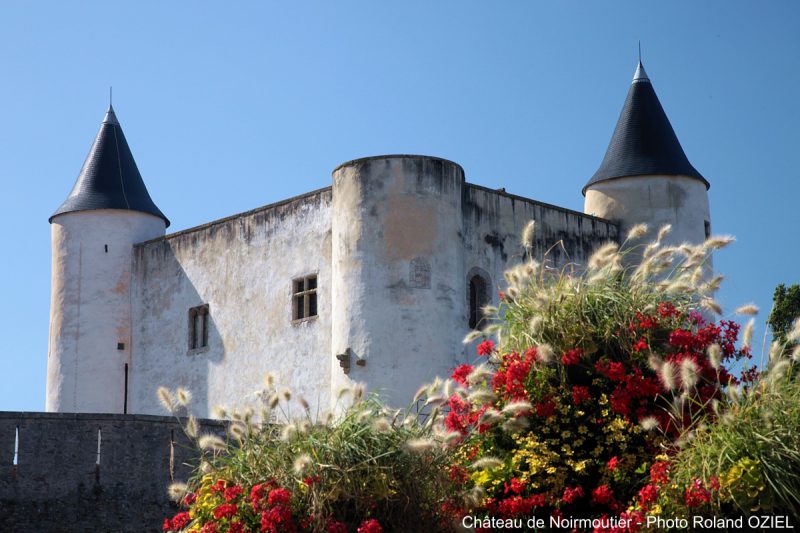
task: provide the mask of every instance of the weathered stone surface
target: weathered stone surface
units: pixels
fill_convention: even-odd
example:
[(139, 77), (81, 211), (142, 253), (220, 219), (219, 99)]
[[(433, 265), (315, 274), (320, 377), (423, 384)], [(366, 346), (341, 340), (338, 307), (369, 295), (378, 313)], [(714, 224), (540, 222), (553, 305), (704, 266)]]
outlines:
[[(166, 490), (171, 481), (187, 480), (195, 453), (176, 419), (169, 417), (138, 415), (0, 412), (0, 531), (5, 533), (20, 532), (159, 532), (164, 519), (178, 512), (178, 507), (168, 499)], [(223, 422), (203, 420), (200, 424), (204, 431), (224, 433)], [(15, 435), (19, 436), (15, 465)], [(101, 436), (98, 457), (98, 431)]]

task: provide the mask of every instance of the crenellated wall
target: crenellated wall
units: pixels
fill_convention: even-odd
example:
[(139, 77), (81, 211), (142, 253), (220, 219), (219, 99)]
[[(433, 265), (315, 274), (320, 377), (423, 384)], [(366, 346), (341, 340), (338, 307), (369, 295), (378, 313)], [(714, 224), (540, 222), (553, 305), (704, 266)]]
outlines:
[[(106, 532), (159, 532), (164, 519), (179, 511), (168, 498), (166, 490), (171, 481), (186, 481), (190, 464), (196, 456), (176, 419), (168, 417), (137, 415), (0, 412), (0, 531), (9, 533), (35, 531), (39, 533)], [(203, 431), (224, 434), (224, 423), (202, 419), (200, 423)]]

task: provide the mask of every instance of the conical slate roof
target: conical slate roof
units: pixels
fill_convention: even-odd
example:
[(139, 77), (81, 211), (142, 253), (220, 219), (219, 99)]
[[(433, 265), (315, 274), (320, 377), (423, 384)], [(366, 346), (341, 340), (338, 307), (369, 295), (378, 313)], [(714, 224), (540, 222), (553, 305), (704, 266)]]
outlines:
[(710, 184), (689, 162), (659, 101), (641, 62), (639, 62), (632, 83), (605, 156), (599, 168), (583, 189), (584, 196), (588, 187), (599, 182), (629, 176), (652, 175), (681, 175), (700, 180), (709, 188)]
[(153, 202), (143, 181), (116, 116), (113, 107), (109, 106), (99, 131), (70, 194), (48, 221), (59, 215), (72, 212), (102, 209), (118, 209), (138, 211), (154, 215), (164, 220), (167, 227), (171, 223)]

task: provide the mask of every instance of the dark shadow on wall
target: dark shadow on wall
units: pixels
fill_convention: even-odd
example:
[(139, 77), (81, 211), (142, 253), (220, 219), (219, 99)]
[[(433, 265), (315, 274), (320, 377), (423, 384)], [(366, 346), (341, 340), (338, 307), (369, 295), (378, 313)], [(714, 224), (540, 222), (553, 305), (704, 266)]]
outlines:
[(131, 399), (129, 412), (167, 413), (157, 399), (157, 389), (162, 386), (172, 389), (183, 388), (191, 392), (192, 398), (188, 411), (196, 416), (209, 417), (208, 371), (211, 366), (221, 363), (226, 356), (224, 342), (215, 320), (215, 302), (199, 291), (176, 256), (173, 246), (191, 246), (193, 252), (202, 249), (196, 235), (188, 234), (175, 239), (161, 239), (137, 245), (134, 250), (133, 279), (133, 348), (131, 362)]

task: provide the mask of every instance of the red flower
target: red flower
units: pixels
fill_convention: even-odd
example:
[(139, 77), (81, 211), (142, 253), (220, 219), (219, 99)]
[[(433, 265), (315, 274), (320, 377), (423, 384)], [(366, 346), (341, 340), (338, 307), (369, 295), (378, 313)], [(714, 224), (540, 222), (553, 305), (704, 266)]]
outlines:
[(709, 481), (709, 485), (711, 489), (716, 491), (720, 489), (720, 485), (719, 478), (716, 476), (711, 476)]
[(711, 498), (709, 493), (703, 486), (701, 479), (696, 479), (691, 487), (686, 487), (684, 494), (684, 501), (688, 507), (697, 507), (710, 502)]
[(555, 403), (551, 400), (547, 400), (546, 402), (540, 403), (535, 404), (535, 408), (537, 415), (543, 418), (548, 418), (555, 414), (556, 407)]
[(504, 494), (511, 492), (515, 494), (520, 494), (525, 491), (526, 482), (515, 477), (512, 477), (509, 483), (505, 484)]
[(347, 533), (347, 526), (343, 522), (337, 521), (332, 521), (328, 523), (326, 529), (326, 533)]
[(546, 505), (546, 497), (542, 494), (534, 494), (527, 497), (517, 495), (501, 500), (497, 502), (497, 512), (502, 516), (522, 516), (530, 514), (534, 507), (540, 507)]
[(497, 372), (493, 379), (493, 384), (496, 391), (502, 392), (505, 398), (513, 400), (527, 400), (527, 392), (525, 388), (525, 382), (530, 373), (531, 366), (533, 361), (529, 356), (524, 361), (516, 351), (504, 357), (503, 363), (504, 369)]
[(590, 395), (589, 388), (585, 386), (572, 386), (572, 393), (573, 403), (576, 405), (580, 405), (584, 401), (589, 399)]
[(603, 362), (599, 361), (594, 365), (597, 372), (606, 377), (612, 381), (623, 381), (626, 376), (626, 371), (624, 365), (618, 362)]
[(617, 456), (613, 456), (607, 463), (607, 467), (609, 471), (615, 471), (618, 467), (620, 462), (618, 457)]
[(494, 350), (494, 342), (491, 340), (487, 340), (480, 343), (477, 347), (477, 354), (480, 356), (487, 356), (491, 355)]
[(245, 525), (241, 522), (237, 521), (233, 521), (230, 525), (228, 532), (229, 533), (245, 533), (244, 526)]
[(319, 475), (316, 475), (312, 477), (310, 476), (303, 479), (303, 483), (308, 486), (311, 486), (320, 482), (321, 478)]
[(293, 520), (291, 509), (285, 505), (279, 504), (261, 513), (261, 533), (295, 533), (297, 528)]
[(673, 304), (669, 302), (662, 302), (659, 303), (657, 312), (662, 318), (677, 317), (681, 314), (677, 311)]
[(640, 503), (643, 508), (648, 508), (650, 504), (654, 503), (657, 499), (659, 490), (657, 485), (652, 484), (648, 484), (639, 491), (639, 497)]
[(201, 533), (219, 533), (218, 528), (218, 526), (216, 522), (209, 522), (202, 526)]
[(268, 503), (270, 506), (282, 504), (288, 504), (291, 494), (287, 489), (283, 488), (278, 488), (270, 491), (268, 498)]
[(181, 512), (174, 516), (172, 520), (166, 519), (164, 521), (162, 528), (163, 531), (177, 531), (182, 529), (186, 526), (191, 522), (191, 518), (188, 512)]
[(634, 345), (633, 347), (634, 351), (638, 353), (643, 350), (648, 350), (649, 346), (645, 338), (640, 338)]
[(224, 490), (224, 497), (226, 502), (230, 502), (238, 497), (243, 492), (243, 488), (239, 485), (235, 485)]
[(584, 491), (581, 486), (577, 486), (572, 488), (568, 487), (565, 488), (562, 498), (562, 501), (567, 504), (571, 504), (578, 499), (584, 496)]
[(462, 364), (453, 370), (451, 377), (455, 382), (460, 384), (464, 386), (468, 386), (467, 377), (474, 369), (473, 365), (466, 364)]
[(216, 507), (213, 513), (215, 519), (219, 520), (223, 518), (231, 518), (236, 515), (238, 509), (235, 504), (226, 503), (220, 505)]
[(220, 479), (215, 482), (215, 484), (210, 487), (210, 491), (213, 493), (224, 492), (224, 491), (226, 487), (226, 481), (222, 479)]
[(563, 354), (561, 360), (564, 365), (571, 365), (578, 364), (581, 360), (583, 353), (581, 348), (576, 348)]
[(505, 293), (502, 291), (498, 291), (498, 296), (500, 301), (506, 300), (505, 299)]
[(669, 482), (669, 476), (668, 478), (669, 468), (669, 463), (665, 461), (660, 461), (653, 464), (650, 469), (650, 473), (651, 481), (656, 484), (663, 485)]
[(363, 522), (357, 530), (357, 533), (383, 533), (383, 530), (379, 522), (375, 519), (370, 519)]
[(183, 503), (185, 506), (189, 506), (193, 504), (196, 500), (196, 494), (192, 492), (189, 492), (184, 496)]
[(607, 504), (613, 501), (614, 497), (613, 491), (605, 484), (603, 484), (594, 489), (592, 493), (592, 502), (596, 504)]

